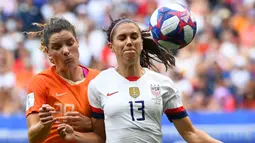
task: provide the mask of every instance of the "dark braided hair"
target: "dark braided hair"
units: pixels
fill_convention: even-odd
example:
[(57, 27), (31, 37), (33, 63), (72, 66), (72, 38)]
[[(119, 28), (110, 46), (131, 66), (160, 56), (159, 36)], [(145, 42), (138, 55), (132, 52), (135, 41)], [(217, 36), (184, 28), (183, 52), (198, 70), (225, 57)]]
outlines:
[[(144, 67), (156, 69), (156, 67), (153, 62), (153, 60), (164, 64), (167, 70), (169, 66), (171, 68), (175, 66), (175, 59), (168, 50), (158, 46), (151, 38), (151, 34), (149, 30), (143, 30), (145, 31), (140, 31), (141, 33), (142, 38), (143, 42), (143, 49), (140, 56), (140, 63), (142, 67)], [(121, 21), (126, 22), (132, 22), (138, 26), (134, 21), (127, 18), (120, 18), (115, 20), (114, 21), (110, 15), (111, 23), (107, 30), (103, 29), (103, 31), (106, 33), (108, 42), (112, 42), (112, 40), (111, 36), (115, 35), (114, 34), (114, 31), (112, 31), (116, 25), (121, 23)]]
[(32, 32), (23, 32), (29, 35), (39, 35), (41, 38), (41, 45), (40, 49), (44, 52), (48, 49), (49, 40), (50, 36), (63, 30), (66, 30), (72, 32), (72, 33), (76, 38), (76, 34), (74, 26), (67, 20), (62, 18), (51, 18), (49, 22), (45, 24), (37, 23), (35, 23), (31, 24), (37, 26), (41, 29), (40, 31)]

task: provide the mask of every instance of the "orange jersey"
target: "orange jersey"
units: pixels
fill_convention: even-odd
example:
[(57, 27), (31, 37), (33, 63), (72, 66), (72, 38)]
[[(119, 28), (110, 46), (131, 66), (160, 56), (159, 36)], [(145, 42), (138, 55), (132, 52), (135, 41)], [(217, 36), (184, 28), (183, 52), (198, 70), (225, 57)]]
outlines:
[[(53, 107), (54, 107), (57, 113), (56, 116), (63, 116), (66, 112), (71, 111), (77, 111), (82, 114), (86, 116), (91, 117), (91, 109), (89, 105), (87, 93), (87, 88), (89, 83), (99, 72), (92, 69), (88, 69), (88, 73), (85, 80), (77, 84), (71, 84), (65, 80), (56, 73), (56, 67), (52, 65), (52, 67), (34, 76), (31, 81), (28, 88), (27, 103), (26, 116), (34, 112), (38, 112), (43, 104), (48, 104)], [(43, 143), (67, 143), (62, 139), (61, 139), (57, 132), (57, 127), (59, 123), (53, 123), (50, 133), (48, 137)], [(81, 66), (82, 68), (86, 68)]]

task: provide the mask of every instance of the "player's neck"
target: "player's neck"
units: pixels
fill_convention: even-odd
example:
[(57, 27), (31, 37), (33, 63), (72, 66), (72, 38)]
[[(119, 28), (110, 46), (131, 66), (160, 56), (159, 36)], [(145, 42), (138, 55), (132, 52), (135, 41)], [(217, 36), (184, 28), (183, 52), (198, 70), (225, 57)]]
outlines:
[(130, 76), (141, 77), (144, 73), (144, 69), (139, 65), (133, 65), (131, 66), (118, 66), (116, 69), (117, 72), (124, 77), (132, 77)]
[(83, 71), (81, 67), (79, 66), (77, 66), (73, 68), (61, 69), (56, 68), (56, 70), (57, 74), (64, 78), (65, 79), (69, 79), (67, 80), (73, 81), (75, 82), (80, 81), (84, 79)]

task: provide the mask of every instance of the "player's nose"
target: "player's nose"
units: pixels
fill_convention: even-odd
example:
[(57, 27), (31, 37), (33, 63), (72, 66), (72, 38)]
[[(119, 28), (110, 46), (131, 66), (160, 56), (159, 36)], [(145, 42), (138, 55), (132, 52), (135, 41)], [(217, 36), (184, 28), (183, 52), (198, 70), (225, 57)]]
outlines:
[(132, 41), (130, 37), (127, 37), (126, 47), (127, 46), (132, 46)]
[(69, 50), (69, 47), (68, 46), (64, 46), (62, 47), (63, 53), (65, 56), (68, 56), (70, 52)]

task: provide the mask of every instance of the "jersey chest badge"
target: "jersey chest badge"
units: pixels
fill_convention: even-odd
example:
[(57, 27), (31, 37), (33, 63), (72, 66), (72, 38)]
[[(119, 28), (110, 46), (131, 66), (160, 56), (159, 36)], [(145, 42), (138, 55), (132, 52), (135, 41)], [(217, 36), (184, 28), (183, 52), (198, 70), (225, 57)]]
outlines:
[(136, 98), (139, 96), (140, 96), (140, 92), (138, 87), (129, 87), (129, 93), (131, 97)]
[(161, 94), (160, 85), (158, 84), (151, 84), (150, 88), (151, 90), (151, 92), (154, 96), (159, 97)]
[(151, 99), (154, 100), (156, 105), (161, 105), (161, 101), (162, 103), (161, 98), (161, 89), (159, 84), (151, 84), (150, 87), (152, 95), (156, 96), (155, 97)]

